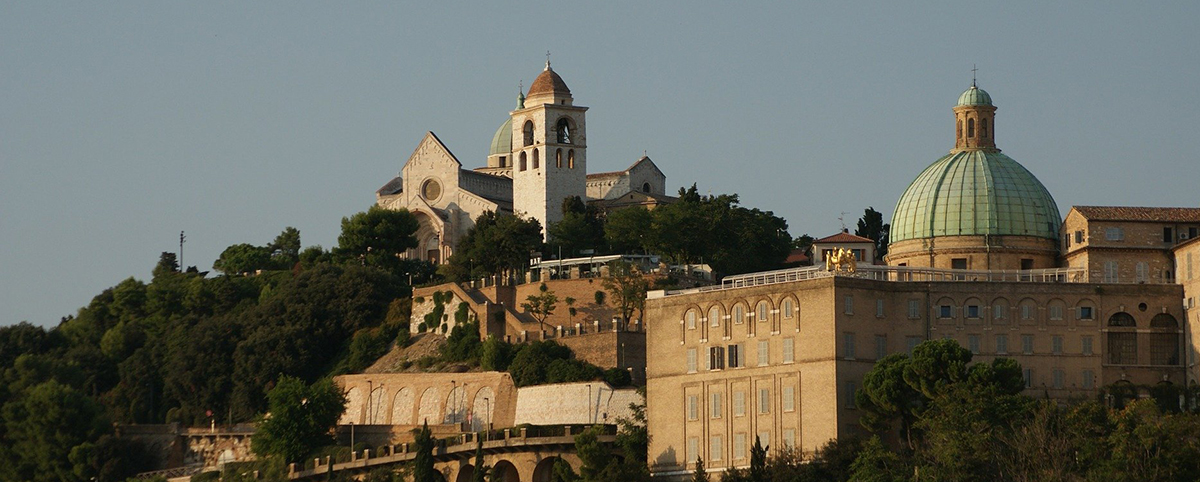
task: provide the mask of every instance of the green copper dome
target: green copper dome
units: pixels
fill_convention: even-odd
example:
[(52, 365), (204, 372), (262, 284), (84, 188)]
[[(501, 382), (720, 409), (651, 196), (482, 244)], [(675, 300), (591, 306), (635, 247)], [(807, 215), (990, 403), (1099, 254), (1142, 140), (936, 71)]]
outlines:
[(958, 99), (957, 106), (973, 106), (984, 105), (989, 106), (993, 105), (990, 95), (985, 91), (973, 85), (962, 93)]
[(510, 116), (498, 129), (494, 135), (490, 147), (489, 156), (498, 154), (507, 155), (512, 152), (512, 121)]
[(972, 149), (954, 152), (941, 158), (925, 169), (900, 197), (893, 215), (889, 234), (891, 242), (942, 236), (1002, 235), (1030, 236), (1057, 239), (1061, 218), (1056, 204), (1050, 193), (1035, 176), (1013, 159), (993, 149)]
[[(494, 135), (490, 147), (488, 156), (500, 154), (509, 155), (512, 151), (512, 120), (510, 116), (498, 129)], [(525, 94), (519, 91), (517, 99), (516, 110), (524, 109)]]

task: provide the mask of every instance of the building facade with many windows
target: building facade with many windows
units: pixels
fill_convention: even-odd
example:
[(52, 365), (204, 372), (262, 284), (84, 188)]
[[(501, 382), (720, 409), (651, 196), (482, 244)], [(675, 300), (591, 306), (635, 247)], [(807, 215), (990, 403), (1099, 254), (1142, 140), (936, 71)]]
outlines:
[(907, 353), (924, 340), (950, 338), (971, 351), (977, 363), (1005, 356), (1021, 363), (1028, 395), (1065, 400), (1095, 399), (1110, 384), (1190, 386), (1198, 378), (1193, 330), (1200, 322), (1190, 304), (1200, 295), (1200, 246), (1190, 229), (1200, 226), (1200, 208), (1073, 208), (1063, 221), (1050, 194), (1028, 170), (995, 148), (995, 110), (988, 94), (972, 84), (955, 107), (956, 148), (924, 170), (902, 195), (894, 212), (886, 267), (859, 263), (855, 270), (818, 266), (726, 277), (719, 286), (700, 289), (651, 292), (647, 304), (647, 412), (651, 441), (649, 457), (654, 475), (685, 479), (699, 458), (713, 471), (746, 466), (755, 436), (771, 447), (794, 447), (810, 453), (834, 438), (863, 433), (853, 395), (876, 360), (893, 353)]

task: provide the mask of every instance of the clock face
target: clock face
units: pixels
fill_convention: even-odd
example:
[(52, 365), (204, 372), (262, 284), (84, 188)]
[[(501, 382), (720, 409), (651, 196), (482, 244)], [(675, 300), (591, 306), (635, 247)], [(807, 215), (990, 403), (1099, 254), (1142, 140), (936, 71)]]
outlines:
[(421, 190), (421, 194), (423, 198), (430, 202), (437, 200), (440, 196), (442, 189), (440, 183), (434, 179), (429, 179), (423, 183)]

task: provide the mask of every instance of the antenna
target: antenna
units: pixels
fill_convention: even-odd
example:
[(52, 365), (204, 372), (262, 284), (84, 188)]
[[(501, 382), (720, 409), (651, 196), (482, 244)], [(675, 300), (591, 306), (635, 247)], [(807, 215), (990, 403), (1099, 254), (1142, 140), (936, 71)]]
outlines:
[(839, 221), (841, 225), (843, 231), (846, 231), (847, 229), (844, 218), (846, 214), (849, 214), (846, 212), (841, 212), (839, 217), (837, 218)]
[(184, 231), (181, 230), (180, 235), (180, 244), (178, 264), (179, 264), (179, 271), (181, 272), (185, 271), (183, 266), (183, 246), (186, 240), (185, 236)]

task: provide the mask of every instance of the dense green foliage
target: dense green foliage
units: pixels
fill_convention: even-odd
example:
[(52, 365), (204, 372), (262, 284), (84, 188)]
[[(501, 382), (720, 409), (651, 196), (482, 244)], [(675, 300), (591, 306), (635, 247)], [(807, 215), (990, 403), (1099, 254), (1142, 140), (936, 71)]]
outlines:
[(542, 225), (535, 219), (518, 217), (510, 214), (500, 214), (489, 211), (476, 217), (474, 225), (459, 242), (455, 251), (448, 260), (448, 264), (442, 266), (439, 271), (448, 279), (462, 281), (496, 275), (510, 275), (527, 268), (532, 253), (542, 250)]
[(260, 457), (277, 456), (288, 462), (297, 462), (317, 448), (334, 443), (332, 429), (343, 412), (346, 401), (344, 394), (330, 379), (323, 379), (308, 385), (298, 378), (283, 376), (268, 394), (270, 412), (259, 421), (257, 432), (252, 440), (252, 450)]
[(637, 208), (624, 209), (605, 214), (575, 198), (564, 199), (564, 218), (547, 228), (549, 243), (542, 245), (541, 227), (536, 220), (518, 218), (511, 215), (488, 213), (479, 216), (441, 272), (448, 279), (460, 281), (497, 274), (507, 274), (526, 268), (532, 253), (541, 252), (544, 258), (581, 256), (588, 249), (594, 254), (647, 253), (658, 254), (675, 264), (706, 263), (722, 274), (734, 274), (780, 268), (793, 246), (786, 221), (770, 212), (740, 206), (738, 195), (700, 195), (695, 185), (687, 189), (680, 189), (678, 201), (652, 210)]
[[(237, 245), (228, 249), (214, 265), (227, 274), (210, 278), (193, 270), (181, 272), (173, 253), (159, 256), (149, 283), (129, 278), (95, 296), (89, 304), (51, 330), (24, 324), (0, 328), (0, 435), (0, 479), (35, 480), (120, 480), (147, 467), (142, 448), (113, 437), (113, 424), (181, 422), (185, 425), (250, 422), (269, 410), (267, 393), (286, 375), (308, 384), (331, 374), (360, 370), (385, 351), (407, 321), (406, 304), (393, 305), (408, 294), (406, 266), (351, 256), (333, 256), (318, 247), (300, 250), (299, 232), (288, 227), (268, 246)], [(409, 245), (415, 224), (407, 212), (395, 211), (382, 216), (379, 225), (394, 224), (387, 232)], [(343, 238), (353, 242), (363, 223), (347, 222)], [(341, 253), (356, 253), (354, 244), (336, 248)]]
[[(792, 242), (786, 221), (767, 211), (739, 206), (738, 195), (701, 196), (694, 184), (690, 189), (681, 189), (678, 202), (657, 208), (650, 212), (650, 224), (640, 241), (641, 251), (660, 254), (675, 264), (692, 263), (706, 263), (722, 274), (734, 274), (779, 268), (790, 252)], [(635, 242), (632, 238), (610, 240), (613, 245), (629, 246)], [(613, 230), (635, 236), (637, 230), (625, 229)]]

